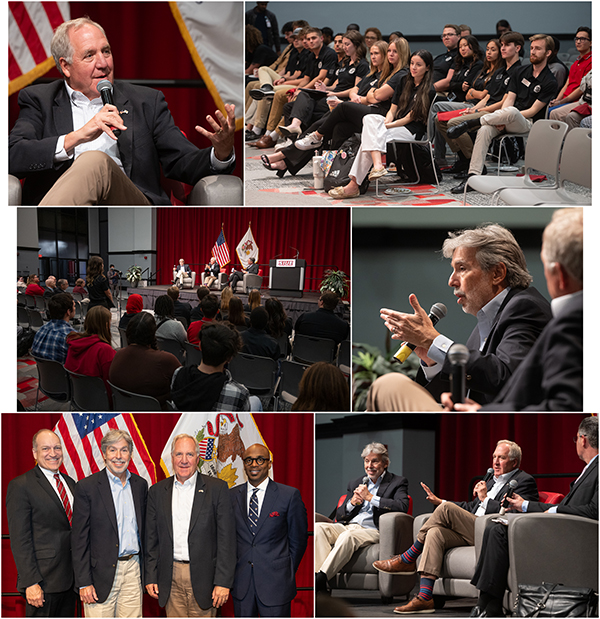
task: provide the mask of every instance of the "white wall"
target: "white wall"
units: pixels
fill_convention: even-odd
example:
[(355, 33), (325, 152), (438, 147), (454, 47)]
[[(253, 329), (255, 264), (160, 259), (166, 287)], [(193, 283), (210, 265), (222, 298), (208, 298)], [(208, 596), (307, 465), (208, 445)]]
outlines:
[(17, 273), (31, 273), (38, 272), (39, 266), (39, 260), (38, 256), (39, 248), (39, 240), (38, 231), (37, 212), (37, 208), (17, 208)]

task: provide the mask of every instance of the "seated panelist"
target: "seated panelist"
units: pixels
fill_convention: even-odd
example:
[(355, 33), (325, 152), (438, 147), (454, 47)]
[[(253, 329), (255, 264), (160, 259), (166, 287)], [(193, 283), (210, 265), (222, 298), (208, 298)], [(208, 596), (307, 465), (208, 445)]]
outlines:
[[(9, 136), (9, 173), (26, 180), (23, 187), (23, 203), (30, 205), (170, 205), (169, 200), (160, 183), (161, 166), (166, 177), (192, 184), (211, 173), (231, 173), (235, 160), (233, 149), (235, 126), (234, 105), (225, 104), (227, 116), (218, 111), (207, 119), (214, 133), (196, 125), (196, 130), (211, 141), (213, 148), (199, 149), (188, 141), (174, 122), (161, 91), (125, 83), (114, 84), (114, 61), (110, 45), (102, 26), (84, 17), (65, 22), (56, 29), (50, 48), (57, 67), (64, 79), (27, 87), (19, 93), (20, 114)], [(112, 84), (112, 104), (101, 100), (98, 84), (103, 81)]]

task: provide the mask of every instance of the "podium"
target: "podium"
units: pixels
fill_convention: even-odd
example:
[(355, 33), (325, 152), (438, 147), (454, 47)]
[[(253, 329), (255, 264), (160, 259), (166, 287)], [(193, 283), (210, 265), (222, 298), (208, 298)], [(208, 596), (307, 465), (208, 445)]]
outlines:
[(306, 265), (306, 261), (302, 259), (274, 259), (269, 261), (269, 287), (270, 293), (274, 296), (281, 295), (295, 297), (302, 297), (303, 293)]

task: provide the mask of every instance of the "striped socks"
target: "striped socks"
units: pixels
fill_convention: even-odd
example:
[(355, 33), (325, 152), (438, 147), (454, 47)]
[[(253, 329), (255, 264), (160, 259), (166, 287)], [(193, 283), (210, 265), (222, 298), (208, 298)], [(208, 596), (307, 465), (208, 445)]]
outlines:
[(420, 589), (418, 595), (418, 597), (425, 601), (431, 600), (433, 596), (433, 588), (435, 580), (434, 579), (426, 578), (422, 576), (420, 582)]
[(401, 561), (408, 564), (410, 563), (414, 563), (419, 555), (421, 554), (424, 546), (424, 544), (417, 539), (413, 544), (406, 552), (401, 555)]

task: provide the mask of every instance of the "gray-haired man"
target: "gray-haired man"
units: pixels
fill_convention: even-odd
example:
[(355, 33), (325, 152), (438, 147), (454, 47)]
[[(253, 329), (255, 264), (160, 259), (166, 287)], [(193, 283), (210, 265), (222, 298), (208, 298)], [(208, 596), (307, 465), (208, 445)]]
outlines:
[(383, 444), (375, 442), (366, 445), (361, 454), (364, 461), (365, 476), (349, 481), (346, 497), (337, 510), (335, 523), (317, 522), (315, 526), (315, 557), (316, 591), (326, 591), (328, 582), (350, 559), (355, 551), (361, 547), (379, 542), (379, 520), (381, 515), (390, 512), (407, 512), (409, 507), (408, 488), (408, 480), (404, 477), (388, 472), (389, 460), (387, 449)]
[(83, 603), (86, 617), (140, 617), (142, 612), (142, 585), (144, 525), (148, 487), (147, 482), (139, 476), (128, 471), (128, 466), (133, 454), (133, 442), (130, 435), (122, 430), (111, 430), (102, 438), (101, 447), (106, 468), (78, 482), (76, 486), (73, 512), (72, 549), (75, 583)]

